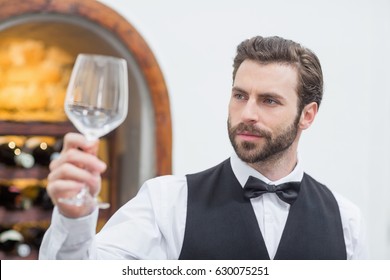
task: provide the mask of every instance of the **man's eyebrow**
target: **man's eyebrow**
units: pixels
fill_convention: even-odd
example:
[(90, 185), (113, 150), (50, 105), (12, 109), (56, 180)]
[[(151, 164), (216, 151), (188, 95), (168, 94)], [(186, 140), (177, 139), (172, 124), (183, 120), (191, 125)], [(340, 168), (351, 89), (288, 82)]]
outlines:
[(265, 93), (261, 93), (257, 95), (260, 96), (264, 98), (270, 97), (268, 98), (274, 98), (282, 100), (286, 99), (285, 98), (285, 97), (277, 93), (273, 92), (269, 92)]
[[(266, 92), (262, 93), (257, 93), (256, 95), (261, 97), (264, 98), (268, 98), (266, 97), (273, 98), (284, 100), (285, 98), (285, 97), (278, 93), (274, 92)], [(236, 92), (246, 93), (247, 95), (247, 91), (237, 86), (234, 86), (232, 89), (232, 91), (238, 91)]]
[(235, 86), (232, 88), (232, 91), (237, 91), (243, 93), (248, 93), (243, 89), (239, 87)]

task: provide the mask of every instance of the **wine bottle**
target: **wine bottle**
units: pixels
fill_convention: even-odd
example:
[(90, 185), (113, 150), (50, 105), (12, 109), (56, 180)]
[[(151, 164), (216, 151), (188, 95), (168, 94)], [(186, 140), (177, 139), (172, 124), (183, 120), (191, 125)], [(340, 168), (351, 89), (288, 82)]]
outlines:
[(0, 205), (5, 207), (6, 209), (13, 210), (18, 210), (23, 209), (23, 198), (21, 192), (21, 191), (18, 187), (11, 185), (0, 185)]
[(47, 166), (49, 165), (51, 161), (51, 157), (54, 152), (54, 148), (47, 143), (45, 142), (41, 142), (39, 146), (37, 146), (33, 149), (32, 154), (37, 164), (39, 164), (43, 166)]
[(29, 256), (31, 252), (31, 248), (28, 244), (24, 242), (24, 238), (22, 234), (19, 232), (13, 229), (9, 229), (0, 233), (0, 250), (10, 254), (13, 254), (23, 258)]
[(33, 167), (35, 163), (35, 160), (33, 156), (27, 153), (21, 151), (20, 154), (18, 151), (14, 159), (16, 165), (27, 169)]
[(12, 228), (22, 234), (24, 238), (24, 241), (30, 245), (32, 247), (38, 250), (41, 244), (45, 233), (47, 229), (47, 225), (44, 226), (42, 222), (40, 221), (30, 221), (28, 222), (24, 222), (15, 224)]
[(11, 140), (10, 141), (2, 142), (0, 145), (0, 162), (10, 166), (19, 166), (25, 168), (31, 168), (34, 164), (34, 160), (33, 156), (22, 151), (15, 141)]
[(24, 187), (21, 191), (23, 198), (24, 201), (30, 201), (30, 205), (34, 205), (42, 208), (46, 210), (52, 209), (54, 207), (52, 202), (48, 194), (47, 195), (46, 187), (43, 186), (39, 184), (35, 185), (32, 185)]
[(35, 163), (40, 165), (43, 166), (47, 166), (50, 164), (52, 155), (55, 151), (53, 145), (55, 142), (54, 138), (50, 137), (32, 137), (26, 140), (24, 149), (30, 153), (34, 157)]

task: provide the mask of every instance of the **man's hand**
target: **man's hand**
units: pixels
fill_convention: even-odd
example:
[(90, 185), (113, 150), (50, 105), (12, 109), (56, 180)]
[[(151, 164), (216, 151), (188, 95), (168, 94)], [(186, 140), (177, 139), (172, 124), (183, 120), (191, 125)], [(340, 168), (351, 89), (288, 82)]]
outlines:
[(106, 169), (106, 164), (97, 158), (98, 146), (98, 141), (89, 143), (83, 135), (75, 133), (70, 133), (64, 136), (63, 149), (59, 157), (52, 161), (50, 165), (50, 173), (48, 177), (48, 182), (47, 191), (54, 204), (56, 204), (61, 214), (70, 218), (76, 218), (88, 215), (94, 211), (95, 205), (90, 204), (79, 206), (62, 203), (58, 201), (61, 198), (67, 198), (75, 196), (84, 186), (87, 186), (92, 196), (96, 195), (100, 192), (101, 184), (101, 175)]

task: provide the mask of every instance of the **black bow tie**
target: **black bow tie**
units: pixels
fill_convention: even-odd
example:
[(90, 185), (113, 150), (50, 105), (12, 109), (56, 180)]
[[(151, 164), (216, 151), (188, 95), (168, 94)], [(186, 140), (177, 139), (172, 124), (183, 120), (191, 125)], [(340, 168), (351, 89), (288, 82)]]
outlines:
[(283, 201), (291, 205), (297, 198), (300, 186), (300, 182), (289, 182), (278, 185), (271, 185), (266, 183), (259, 179), (250, 175), (244, 187), (244, 196), (249, 199), (254, 198), (260, 196), (265, 193), (274, 193)]

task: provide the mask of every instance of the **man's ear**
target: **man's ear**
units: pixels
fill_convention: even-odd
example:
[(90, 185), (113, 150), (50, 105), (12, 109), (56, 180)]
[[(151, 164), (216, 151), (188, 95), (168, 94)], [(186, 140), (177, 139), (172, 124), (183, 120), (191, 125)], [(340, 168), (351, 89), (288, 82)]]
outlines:
[(313, 122), (318, 111), (318, 105), (316, 102), (312, 102), (312, 103), (307, 104), (302, 111), (300, 118), (299, 125), (299, 127), (303, 130), (304, 130), (310, 127)]

